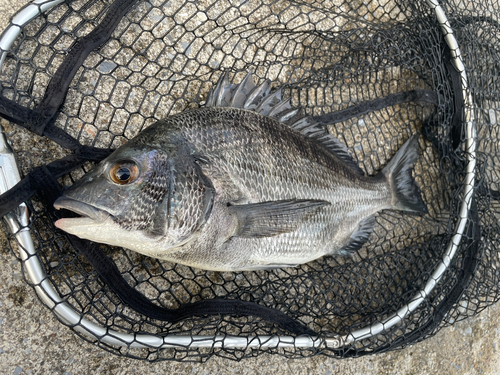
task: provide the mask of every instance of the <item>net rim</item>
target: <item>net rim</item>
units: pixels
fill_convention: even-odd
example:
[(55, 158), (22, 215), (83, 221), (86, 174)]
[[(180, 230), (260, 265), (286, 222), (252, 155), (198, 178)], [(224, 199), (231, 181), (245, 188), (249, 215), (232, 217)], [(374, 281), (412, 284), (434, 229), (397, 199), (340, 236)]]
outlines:
[[(28, 227), (28, 214), (25, 204), (5, 217), (8, 226), (18, 242), (20, 256), (25, 274), (33, 286), (39, 298), (65, 325), (90, 338), (109, 345), (134, 348), (153, 348), (157, 350), (174, 347), (211, 348), (292, 347), (315, 348), (326, 347), (336, 349), (346, 347), (356, 341), (373, 337), (401, 322), (423, 302), (439, 282), (455, 255), (464, 233), (472, 203), (474, 180), (475, 182), (476, 130), (474, 116), (471, 109), (472, 97), (468, 89), (468, 81), (458, 44), (445, 13), (437, 0), (425, 0), (428, 6), (434, 11), (437, 21), (443, 32), (445, 40), (451, 51), (452, 63), (460, 74), (464, 104), (464, 121), (466, 132), (465, 142), (467, 162), (463, 187), (464, 198), (461, 203), (458, 222), (455, 227), (455, 233), (449, 243), (440, 263), (433, 272), (422, 290), (410, 299), (409, 303), (384, 320), (354, 331), (348, 335), (342, 336), (333, 333), (325, 337), (303, 336), (261, 335), (244, 337), (238, 336), (225, 336), (175, 335), (157, 336), (150, 334), (127, 334), (93, 323), (79, 314), (73, 306), (64, 301), (48, 280), (47, 275), (39, 259), (36, 255), (36, 250)], [(34, 0), (15, 15), (0, 37), (0, 50), (7, 51), (21, 32), (23, 26), (38, 16), (63, 2), (65, 0)], [(8, 145), (3, 131), (0, 135), (0, 148), (1, 152), (0, 169), (4, 183), (0, 188), (2, 194), (21, 180), (12, 151)], [(0, 63), (1, 70), (7, 52), (1, 52)]]

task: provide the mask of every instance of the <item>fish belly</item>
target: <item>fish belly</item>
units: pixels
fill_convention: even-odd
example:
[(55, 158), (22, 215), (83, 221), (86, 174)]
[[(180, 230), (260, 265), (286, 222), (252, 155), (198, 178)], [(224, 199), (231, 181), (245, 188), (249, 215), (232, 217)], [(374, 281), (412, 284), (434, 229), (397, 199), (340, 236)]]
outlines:
[(310, 218), (294, 231), (264, 238), (231, 237), (225, 230), (232, 224), (227, 216), (227, 202), (216, 202), (211, 216), (197, 239), (175, 252), (155, 255), (156, 257), (190, 266), (220, 271), (231, 271), (252, 270), (293, 266), (305, 263), (326, 255), (336, 255), (349, 241), (351, 236), (359, 226), (361, 221), (379, 211), (388, 207), (390, 199), (382, 189), (375, 189), (369, 184), (359, 184), (368, 186), (369, 190), (362, 187), (338, 187), (329, 191), (318, 191), (300, 194), (292, 189), (281, 189), (290, 193), (279, 195), (278, 199), (318, 199), (327, 200), (332, 204), (322, 208), (317, 214)]

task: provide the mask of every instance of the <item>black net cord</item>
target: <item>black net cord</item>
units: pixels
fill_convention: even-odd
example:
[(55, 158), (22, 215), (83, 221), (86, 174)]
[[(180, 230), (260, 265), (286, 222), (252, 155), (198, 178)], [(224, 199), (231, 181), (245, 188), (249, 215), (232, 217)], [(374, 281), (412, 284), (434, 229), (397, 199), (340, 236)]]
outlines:
[(479, 191), (480, 194), (484, 196), (488, 195), (490, 197), (493, 199), (498, 200), (500, 200), (500, 191), (499, 191), (495, 189), (489, 188), (483, 185), (482, 185)]
[(63, 130), (55, 126), (52, 120), (47, 126), (46, 124), (38, 125), (34, 125), (31, 120), (31, 116), (35, 113), (36, 109), (32, 110), (22, 106), (15, 102), (0, 95), (0, 115), (4, 118), (18, 125), (19, 125), (36, 134), (44, 136), (65, 148), (72, 150), (76, 150), (81, 146), (79, 142)]
[[(452, 62), (452, 57), (450, 48), (444, 40), (444, 36), (441, 36), (441, 41), (442, 59), (450, 80), (451, 85), (453, 92), (453, 108), (451, 109), (453, 114), (449, 125), (450, 131), (451, 144), (452, 148), (456, 150), (461, 142), (463, 125), (464, 101), (461, 74), (455, 67)], [(438, 144), (439, 142), (434, 132), (436, 131), (435, 127), (441, 126), (441, 124), (437, 124), (428, 120), (424, 125), (423, 129), (423, 133), (429, 140), (433, 142), (437, 149), (440, 148)], [(438, 94), (437, 99), (443, 96)]]
[(33, 110), (28, 110), (4, 97), (0, 97), (0, 115), (9, 120), (39, 135), (43, 135), (65, 148), (75, 150), (81, 147), (78, 141), (65, 132), (54, 125), (54, 118), (65, 98), (70, 85), (78, 69), (93, 50), (108, 40), (120, 21), (138, 0), (115, 0), (99, 24), (87, 35), (77, 40), (69, 49), (66, 56), (50, 80), (42, 100)]
[(23, 179), (13, 187), (0, 196), (0, 217), (2, 217), (36, 194), (43, 184), (41, 177), (49, 175), (54, 179), (58, 178), (69, 173), (73, 170), (81, 166), (88, 161), (100, 161), (110, 154), (112, 150), (97, 149), (83, 145), (77, 152), (60, 159), (52, 162), (45, 166), (41, 166), (34, 169)]
[(454, 287), (434, 309), (433, 314), (427, 318), (427, 322), (423, 324), (416, 330), (409, 334), (397, 338), (389, 344), (378, 347), (372, 350), (364, 350), (346, 349), (335, 351), (337, 355), (344, 357), (353, 357), (384, 352), (420, 341), (427, 336), (433, 334), (441, 325), (448, 312), (458, 303), (468, 287), (476, 272), (478, 265), (482, 258), (480, 255), (481, 248), (480, 244), (481, 230), (476, 202), (474, 197), (472, 197), (472, 204), (467, 224), (466, 235), (466, 239), (461, 245), (465, 249), (461, 263), (461, 268), (457, 277), (457, 281)]
[(69, 87), (78, 69), (93, 50), (108, 40), (123, 16), (130, 10), (137, 0), (116, 0), (110, 7), (100, 23), (92, 32), (76, 41), (69, 50), (65, 58), (49, 82), (43, 98), (39, 105), (32, 110), (22, 106), (0, 95), (0, 115), (8, 120), (17, 124), (36, 134), (47, 137), (63, 147), (77, 151), (74, 154), (51, 163), (47, 166), (48, 172), (41, 169), (35, 170), (13, 188), (0, 196), (0, 217), (4, 215), (34, 195), (40, 182), (38, 180), (40, 173), (45, 174), (49, 172), (56, 178), (68, 173), (82, 165), (87, 161), (99, 161), (109, 155), (111, 151), (82, 145), (63, 130), (54, 125), (55, 115), (64, 101)]
[(129, 11), (138, 0), (115, 0), (111, 5), (101, 21), (90, 33), (83, 37), (78, 39), (71, 47), (63, 61), (56, 71), (49, 83), (42, 100), (38, 106), (32, 113), (30, 117), (30, 125), (35, 133), (42, 135), (45, 127), (57, 112), (65, 97), (71, 83), (76, 73), (87, 57), (93, 50), (108, 40), (120, 21)]
[(67, 235), (74, 248), (86, 258), (96, 271), (100, 277), (121, 300), (126, 305), (136, 311), (150, 318), (175, 323), (196, 316), (210, 316), (214, 315), (227, 316), (251, 316), (260, 318), (268, 322), (273, 323), (296, 335), (305, 335), (316, 336), (317, 333), (278, 310), (262, 306), (256, 303), (238, 300), (217, 299), (203, 300), (183, 305), (176, 309), (166, 309), (154, 304), (127, 283), (112, 260), (105, 256), (97, 244), (82, 240), (72, 235)]
[(318, 123), (324, 125), (328, 125), (346, 121), (354, 117), (358, 117), (367, 113), (376, 111), (399, 104), (414, 102), (424, 102), (439, 105), (438, 96), (436, 92), (429, 90), (409, 90), (409, 91), (392, 94), (382, 98), (360, 103), (349, 107), (343, 110), (312, 117)]
[[(136, 2), (131, 0), (116, 0), (106, 14), (102, 21), (91, 33), (74, 43), (63, 62), (54, 75), (39, 106), (31, 111), (11, 102), (4, 97), (0, 97), (0, 115), (34, 132), (48, 137), (66, 148), (81, 151), (82, 147), (75, 139), (54, 125), (54, 117), (63, 101), (71, 81), (88, 54), (108, 39), (118, 22), (131, 8)], [(94, 265), (102, 261), (93, 261), (93, 256), (97, 260), (101, 254), (104, 258), (103, 269), (99, 273), (113, 290), (113, 285), (120, 285), (116, 292), (125, 303), (131, 301), (137, 305), (134, 309), (141, 313), (141, 309), (148, 314), (168, 316), (167, 320), (184, 319), (189, 316), (214, 314), (243, 315), (252, 315), (274, 322), (297, 334), (316, 334), (307, 328), (278, 311), (249, 302), (239, 301), (217, 300), (201, 301), (183, 306), (174, 313), (177, 317), (170, 315), (173, 310), (167, 310), (153, 304), (127, 284), (112, 261), (100, 252), (96, 253), (80, 239), (72, 238), (72, 244), (83, 252), (89, 248), (89, 262)], [(60, 190), (49, 191), (42, 189), (51, 185), (42, 183), (43, 179), (57, 182), (55, 178), (81, 165), (86, 159), (77, 155), (74, 160), (62, 159), (47, 166), (33, 171), (33, 175), (22, 181), (17, 188), (5, 195), (0, 196), (1, 213), (10, 211), (5, 207), (15, 208), (19, 203), (20, 197), (31, 196), (38, 190), (42, 196), (49, 196)], [(340, 113), (324, 115), (320, 120), (326, 124), (340, 121), (391, 105), (413, 101), (438, 102), (438, 94), (425, 90), (413, 90), (405, 93), (393, 94), (388, 97), (357, 105)], [(460, 132), (455, 129), (460, 129), (462, 109), (460, 76), (453, 66), (448, 65), (455, 93), (455, 114), (452, 125), (454, 146), (460, 138)], [(98, 154), (102, 158), (107, 150), (88, 148), (87, 155)], [(46, 203), (46, 207), (51, 207), (52, 203)], [(97, 161), (99, 157), (93, 157)]]
[[(263, 306), (253, 302), (219, 299), (203, 300), (183, 305), (177, 309), (166, 309), (154, 304), (127, 283), (112, 260), (103, 253), (97, 244), (70, 235), (66, 235), (73, 247), (89, 261), (100, 277), (121, 300), (125, 305), (150, 318), (175, 323), (196, 316), (225, 315), (236, 316), (253, 316), (275, 324), (296, 335), (304, 335), (317, 336), (315, 332), (280, 311)], [(36, 178), (40, 182), (38, 193), (45, 207), (52, 207), (55, 200), (63, 193), (59, 184), (52, 174), (45, 167), (37, 170)], [(66, 217), (74, 217), (73, 213), (63, 210), (62, 215)]]
[(175, 323), (196, 316), (210, 316), (214, 315), (227, 316), (252, 316), (277, 325), (296, 335), (305, 335), (316, 336), (317, 333), (278, 310), (262, 306), (256, 303), (238, 300), (217, 299), (203, 300), (183, 305), (176, 309), (166, 309), (154, 304), (133, 288), (126, 282), (113, 262), (103, 254), (98, 245), (81, 240), (76, 237), (69, 235), (68, 237), (73, 247), (86, 257), (103, 280), (122, 301), (126, 305), (138, 312), (150, 318)]

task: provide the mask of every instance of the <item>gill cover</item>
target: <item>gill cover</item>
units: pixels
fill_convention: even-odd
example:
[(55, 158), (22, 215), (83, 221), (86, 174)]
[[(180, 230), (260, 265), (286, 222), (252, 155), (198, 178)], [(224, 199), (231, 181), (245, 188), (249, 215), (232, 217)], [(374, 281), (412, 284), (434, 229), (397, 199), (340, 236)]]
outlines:
[[(133, 247), (135, 241), (144, 240), (143, 236), (157, 240), (164, 239), (173, 247), (181, 245), (190, 239), (206, 221), (211, 211), (214, 193), (210, 182), (204, 175), (192, 156), (177, 149), (164, 152), (160, 149), (139, 145), (135, 142), (130, 142), (118, 149), (65, 191), (64, 197), (90, 206), (108, 213), (111, 219), (104, 223), (93, 223), (95, 228), (98, 224), (108, 227), (109, 237), (99, 241), (118, 246)], [(77, 230), (71, 226), (76, 224), (78, 219), (65, 219), (65, 230), (80, 237), (95, 240), (92, 225)], [(60, 200), (59, 208), (74, 208), (65, 206), (67, 201)], [(138, 232), (142, 235), (134, 237), (133, 233)], [(90, 233), (80, 233), (85, 230)]]

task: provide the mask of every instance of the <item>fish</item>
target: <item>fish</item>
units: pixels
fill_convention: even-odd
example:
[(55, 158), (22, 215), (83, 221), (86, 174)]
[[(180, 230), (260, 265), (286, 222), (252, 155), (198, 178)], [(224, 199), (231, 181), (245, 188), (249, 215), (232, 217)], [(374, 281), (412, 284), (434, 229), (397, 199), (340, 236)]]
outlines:
[(325, 256), (346, 256), (354, 254), (368, 241), (376, 222), (376, 214), (383, 210), (397, 210), (418, 213), (428, 212), (412, 172), (419, 153), (418, 133), (411, 136), (381, 171), (373, 176), (365, 175), (348, 151), (346, 146), (304, 112), (303, 108), (292, 106), (290, 97), (284, 98), (282, 87), (272, 92), (270, 79), (256, 86), (251, 71), (239, 84), (231, 83), (226, 72), (209, 92), (205, 105), (169, 116), (151, 125), (117, 149), (66, 190), (54, 203), (55, 208), (73, 211), (78, 217), (64, 217), (54, 222), (57, 228), (84, 239), (128, 249), (150, 257), (213, 271), (249, 271), (297, 266)]

